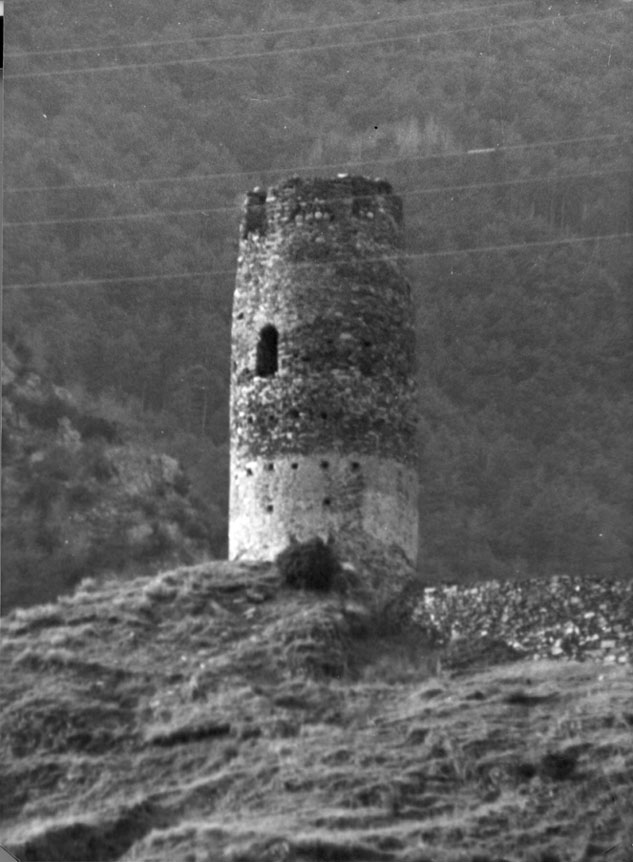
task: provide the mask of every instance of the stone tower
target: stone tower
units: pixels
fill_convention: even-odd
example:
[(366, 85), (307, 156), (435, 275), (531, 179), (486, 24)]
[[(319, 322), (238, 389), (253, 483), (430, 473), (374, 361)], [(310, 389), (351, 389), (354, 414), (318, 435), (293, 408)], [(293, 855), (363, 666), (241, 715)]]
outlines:
[(267, 191), (258, 188), (247, 194), (243, 211), (232, 326), (229, 558), (270, 560), (294, 538), (300, 540), (331, 534), (348, 555), (372, 547), (399, 548), (411, 563), (416, 563), (418, 543), (417, 403), (414, 313), (410, 291), (399, 256), (403, 247), (402, 203), (386, 181), (344, 175), (334, 179), (291, 179)]

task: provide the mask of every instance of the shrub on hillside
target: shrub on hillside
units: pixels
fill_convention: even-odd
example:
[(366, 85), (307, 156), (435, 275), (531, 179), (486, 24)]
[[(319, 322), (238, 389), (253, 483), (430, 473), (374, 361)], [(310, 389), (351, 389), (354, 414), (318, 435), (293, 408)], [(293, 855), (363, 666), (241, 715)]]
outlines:
[(48, 448), (37, 456), (32, 464), (32, 471), (33, 475), (38, 477), (61, 481), (66, 481), (70, 479), (77, 470), (75, 459), (72, 452), (61, 445), (55, 445)]
[(174, 489), (180, 496), (186, 496), (189, 491), (191, 487), (191, 481), (189, 477), (182, 471), (176, 475), (173, 484)]
[(13, 400), (16, 408), (33, 426), (46, 430), (56, 430), (61, 419), (68, 418), (72, 422), (76, 415), (77, 410), (54, 394), (50, 394), (42, 401), (37, 401), (22, 395), (15, 396)]
[(101, 438), (109, 443), (117, 442), (119, 436), (118, 429), (116, 424), (102, 417), (84, 414), (77, 417), (74, 423), (83, 440), (88, 440), (97, 438)]
[(106, 451), (105, 443), (100, 439), (92, 439), (85, 444), (82, 453), (82, 466), (85, 474), (94, 478), (101, 482), (105, 482), (115, 476), (117, 472), (116, 466), (111, 462)]
[(99, 496), (97, 489), (83, 482), (79, 481), (69, 486), (67, 493), (67, 497), (70, 503), (78, 507), (85, 508), (89, 507), (95, 504)]
[(61, 595), (70, 593), (79, 581), (88, 574), (92, 573), (85, 554), (72, 553), (63, 548), (58, 547), (50, 550), (40, 547), (37, 541), (31, 543), (28, 548), (19, 548), (15, 542), (3, 542), (2, 577), (2, 594), (1, 611), (3, 616), (16, 607), (27, 607), (56, 600)]
[(1, 451), (2, 455), (6, 456), (10, 456), (14, 453), (15, 445), (10, 434), (6, 429), (2, 429), (1, 438)]
[(177, 524), (183, 534), (189, 538), (201, 540), (209, 540), (211, 537), (211, 531), (210, 526), (204, 518), (203, 511), (195, 509), (179, 499), (174, 499), (165, 508), (165, 517), (169, 520)]
[(337, 555), (331, 543), (326, 543), (319, 537), (303, 542), (292, 541), (290, 545), (277, 556), (276, 563), (285, 585), (294, 588), (326, 592), (333, 588), (335, 578), (340, 570), (340, 563)]
[(158, 560), (177, 549), (177, 542), (171, 533), (167, 524), (163, 523), (157, 518), (149, 525), (151, 528), (151, 533), (147, 534), (136, 540), (132, 546), (128, 545), (128, 553), (136, 560), (144, 562), (149, 562)]
[(11, 342), (11, 348), (19, 361), (29, 368), (33, 358), (33, 351), (31, 347), (23, 341), (19, 340), (15, 342), (7, 335), (7, 342)]
[(45, 517), (53, 504), (63, 492), (67, 481), (72, 477), (76, 467), (74, 463), (72, 454), (61, 446), (54, 446), (44, 453), (32, 464), (27, 465), (24, 470), (22, 488), (19, 499), (22, 504), (31, 505), (37, 509), (41, 517)]

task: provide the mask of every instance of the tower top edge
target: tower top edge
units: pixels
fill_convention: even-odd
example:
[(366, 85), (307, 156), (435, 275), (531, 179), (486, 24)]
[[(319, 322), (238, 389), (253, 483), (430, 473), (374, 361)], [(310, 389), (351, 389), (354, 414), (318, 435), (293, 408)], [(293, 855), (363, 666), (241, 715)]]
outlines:
[(261, 203), (278, 198), (298, 197), (302, 199), (317, 198), (323, 201), (345, 197), (387, 196), (400, 199), (394, 194), (392, 184), (382, 178), (372, 178), (361, 175), (341, 174), (334, 177), (310, 177), (292, 176), (274, 185), (268, 187), (256, 186), (247, 193), (247, 198), (256, 199)]

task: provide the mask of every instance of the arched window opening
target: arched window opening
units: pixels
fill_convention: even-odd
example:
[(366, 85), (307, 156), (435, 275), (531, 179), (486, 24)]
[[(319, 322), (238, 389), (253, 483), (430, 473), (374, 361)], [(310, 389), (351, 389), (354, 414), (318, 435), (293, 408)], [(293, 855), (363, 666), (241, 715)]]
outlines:
[(260, 330), (259, 339), (257, 346), (256, 361), (256, 375), (260, 377), (265, 377), (274, 375), (278, 369), (278, 333), (276, 328), (272, 324), (268, 324)]

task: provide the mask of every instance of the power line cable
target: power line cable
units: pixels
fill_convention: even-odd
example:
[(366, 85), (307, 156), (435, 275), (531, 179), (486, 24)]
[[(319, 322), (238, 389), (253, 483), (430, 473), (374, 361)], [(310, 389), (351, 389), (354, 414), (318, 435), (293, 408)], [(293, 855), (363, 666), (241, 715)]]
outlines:
[(580, 17), (586, 18), (605, 14), (603, 10), (573, 13), (543, 18), (524, 19), (517, 21), (463, 28), (454, 28), (417, 34), (408, 34), (371, 40), (337, 43), (325, 45), (295, 47), (206, 58), (187, 58), (178, 60), (90, 67), (83, 68), (9, 74), (5, 74), (5, 80), (11, 80), (102, 72), (159, 67), (209, 64), (219, 62), (264, 58), (275, 56), (342, 49), (370, 47), (389, 43), (427, 39), (450, 34), (484, 31), (521, 26), (527, 24), (545, 24)]
[(243, 33), (233, 33), (176, 40), (150, 41), (112, 45), (88, 46), (24, 52), (5, 53), (5, 59), (96, 51), (115, 51), (149, 47), (153, 48), (202, 42), (214, 42), (226, 39), (243, 39), (248, 38), (293, 35), (311, 32), (348, 29), (360, 26), (399, 24), (417, 20), (423, 20), (441, 15), (456, 15), (478, 13), (484, 11), (528, 6), (525, 0), (518, 0), (518, 2), (482, 5), (471, 9), (443, 10), (415, 15), (409, 15), (396, 18), (375, 18), (335, 24), (316, 25), (305, 27), (270, 30), (260, 30)]
[[(229, 205), (216, 207), (205, 207), (193, 209), (163, 210), (145, 213), (132, 213), (116, 215), (62, 219), (13, 221), (4, 221), (4, 227), (46, 226), (68, 224), (92, 223), (163, 218), (169, 216), (184, 216), (207, 215), (220, 212), (241, 212), (241, 206)], [(397, 195), (401, 198), (415, 197), (424, 194), (434, 194), (458, 191), (477, 190), (542, 182), (551, 183), (569, 179), (588, 178), (624, 174), (631, 174), (631, 170), (617, 170), (589, 172), (548, 176), (504, 181), (476, 183), (448, 186), (425, 187), (413, 189)], [(347, 199), (343, 197), (332, 197), (329, 201), (338, 201)]]
[(111, 188), (121, 185), (128, 186), (145, 184), (150, 185), (167, 182), (197, 182), (211, 180), (253, 176), (258, 177), (268, 174), (284, 173), (291, 176), (300, 172), (344, 169), (366, 165), (388, 165), (401, 163), (430, 161), (469, 156), (476, 156), (493, 152), (504, 152), (534, 149), (547, 146), (560, 146), (572, 144), (611, 140), (626, 140), (630, 136), (613, 133), (609, 134), (563, 139), (553, 139), (521, 144), (512, 144), (482, 149), (456, 151), (445, 153), (420, 156), (379, 159), (354, 160), (316, 165), (289, 166), (248, 171), (236, 171), (207, 174), (126, 180), (114, 180), (93, 184), (68, 184), (53, 186), (30, 186), (5, 187), (4, 193), (31, 193), (43, 191), (51, 191)]
[[(432, 252), (394, 254), (362, 258), (361, 263), (426, 259), (466, 254), (475, 254), (509, 250), (517, 251), (539, 247), (549, 247), (587, 242), (597, 242), (633, 238), (633, 232), (585, 237), (570, 237), (554, 240), (547, 240), (485, 246), (479, 246), (463, 249), (448, 249)], [(70, 281), (12, 284), (4, 285), (2, 290), (70, 287), (84, 285), (89, 287), (132, 282), (184, 279), (203, 277), (212, 277), (228, 275), (235, 276), (236, 269), (206, 271), (191, 273), (158, 274), (145, 276), (133, 276), (128, 278), (84, 279)], [(321, 262), (312, 261), (296, 263), (295, 266), (325, 267), (348, 259), (343, 258)]]

